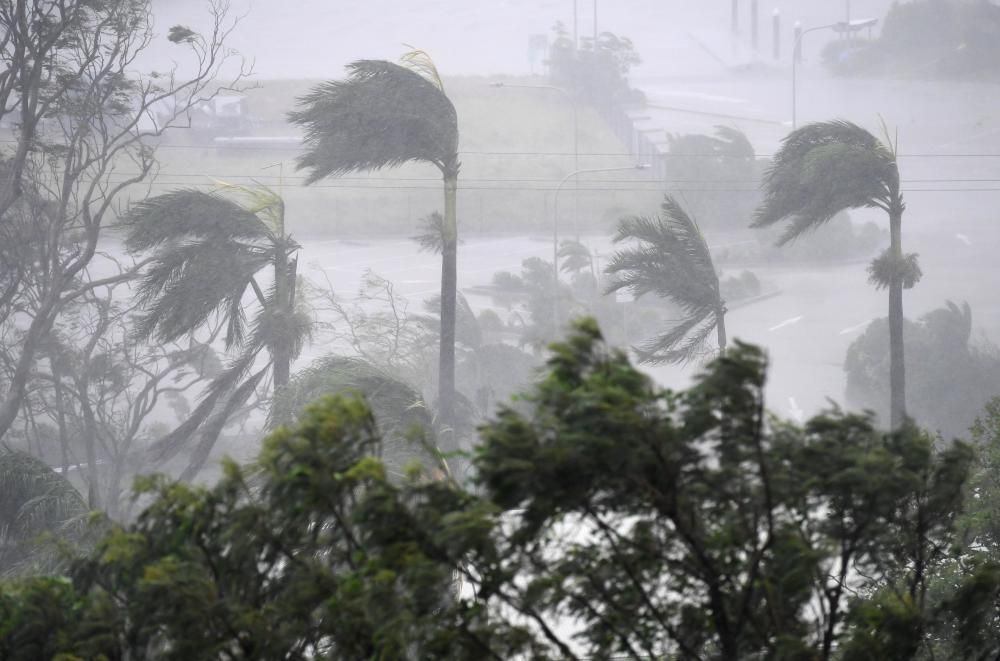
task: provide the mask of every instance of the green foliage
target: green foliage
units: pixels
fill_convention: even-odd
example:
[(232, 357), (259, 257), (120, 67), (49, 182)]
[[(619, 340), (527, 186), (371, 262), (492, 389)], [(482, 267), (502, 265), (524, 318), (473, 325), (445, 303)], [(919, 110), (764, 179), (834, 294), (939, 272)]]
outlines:
[[(904, 341), (907, 347), (905, 363), (908, 386), (907, 395), (916, 421), (928, 429), (939, 431), (947, 438), (964, 438), (977, 416), (991, 397), (1000, 392), (1000, 358), (990, 346), (977, 346), (972, 341), (972, 313), (968, 304), (957, 305), (949, 301), (945, 306), (925, 314), (916, 322), (906, 321), (904, 325)], [(882, 421), (887, 419), (889, 402), (889, 377), (888, 324), (886, 318), (877, 319), (848, 347), (844, 367), (847, 379), (846, 398), (851, 407), (872, 409)]]
[(415, 460), (427, 469), (444, 468), (441, 458), (433, 447), (433, 415), (417, 390), (375, 366), (359, 359), (330, 356), (316, 361), (309, 367), (297, 373), (277, 395), (271, 409), (271, 423), (290, 425), (295, 423), (309, 404), (325, 396), (356, 394), (364, 396), (372, 410), (382, 442), (380, 457), (385, 464), (388, 474), (398, 479), (403, 477), (407, 466)]
[[(274, 431), (250, 470), (229, 464), (216, 487), (195, 488), (152, 477), (139, 486), (153, 501), (133, 525), (112, 531), (72, 572), (72, 583), (0, 584), (0, 650), (20, 659), (38, 651), (114, 658), (355, 659), (656, 658), (909, 659), (940, 641), (939, 623), (949, 622), (957, 633), (992, 626), (995, 571), (989, 565), (957, 586), (950, 601), (929, 602), (928, 584), (952, 565), (956, 521), (974, 454), (961, 442), (937, 448), (930, 437), (908, 427), (893, 435), (875, 431), (870, 418), (830, 411), (799, 427), (766, 416), (763, 398), (767, 360), (760, 349), (737, 342), (682, 392), (664, 391), (630, 364), (625, 353), (606, 346), (593, 320), (581, 320), (567, 340), (552, 346), (546, 375), (524, 396), (524, 413), (506, 407), (481, 430), (482, 444), (473, 454), (478, 483), (474, 493), (414, 468), (403, 481), (388, 480), (375, 419), (361, 399), (330, 396), (306, 411), (296, 426)], [(451, 587), (457, 574), (465, 588)]]
[(869, 283), (879, 290), (888, 289), (894, 278), (898, 278), (902, 285), (903, 289), (910, 289), (921, 279), (922, 273), (917, 260), (917, 254), (913, 253), (897, 256), (887, 249), (872, 261), (868, 268), (869, 276)]

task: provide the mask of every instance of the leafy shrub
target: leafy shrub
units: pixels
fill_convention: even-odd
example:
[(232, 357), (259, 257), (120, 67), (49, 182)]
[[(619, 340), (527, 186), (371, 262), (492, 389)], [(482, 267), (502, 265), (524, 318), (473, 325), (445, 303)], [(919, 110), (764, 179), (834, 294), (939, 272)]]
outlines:
[[(971, 425), (990, 398), (1000, 393), (1000, 356), (994, 350), (970, 344), (972, 325), (971, 308), (966, 304), (959, 306), (949, 301), (946, 306), (927, 313), (916, 322), (905, 320), (904, 330), (907, 410), (919, 424), (939, 432), (946, 438), (966, 436)], [(849, 346), (844, 367), (847, 377), (846, 401), (852, 406), (874, 410), (882, 420), (887, 420), (889, 403), (889, 351), (887, 318), (880, 318), (871, 323), (863, 334)]]

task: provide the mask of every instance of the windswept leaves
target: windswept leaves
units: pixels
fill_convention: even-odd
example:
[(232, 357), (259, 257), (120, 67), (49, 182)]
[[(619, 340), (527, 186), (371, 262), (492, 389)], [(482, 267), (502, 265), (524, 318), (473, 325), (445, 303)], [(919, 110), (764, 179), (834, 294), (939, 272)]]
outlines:
[(614, 277), (608, 288), (609, 292), (627, 288), (636, 298), (651, 293), (677, 304), (685, 318), (665, 333), (643, 344), (639, 349), (643, 362), (684, 362), (694, 357), (725, 314), (725, 303), (721, 296), (719, 281), (708, 246), (697, 225), (674, 198), (666, 196), (661, 207), (662, 216), (653, 218), (637, 216), (621, 220), (615, 239), (616, 243), (636, 242), (633, 246), (620, 250), (614, 254), (605, 271)]
[(785, 138), (764, 178), (763, 187), (765, 197), (755, 216), (751, 227), (766, 227), (787, 219), (790, 223), (779, 240), (779, 245), (787, 243), (826, 222), (845, 209), (869, 207), (888, 209), (892, 202), (892, 192), (898, 190), (899, 177), (894, 154), (869, 132), (850, 122), (834, 121), (810, 124), (794, 131)]
[(348, 65), (349, 75), (345, 80), (324, 82), (298, 101), (298, 109), (289, 113), (290, 122), (304, 127), (306, 151), (297, 161), (297, 168), (309, 171), (306, 183), (313, 183), (327, 176), (338, 176), (353, 171), (378, 169), (397, 166), (412, 161), (433, 163), (448, 177), (457, 173), (458, 128), (456, 110), (438, 84), (408, 67), (381, 60), (361, 60)]

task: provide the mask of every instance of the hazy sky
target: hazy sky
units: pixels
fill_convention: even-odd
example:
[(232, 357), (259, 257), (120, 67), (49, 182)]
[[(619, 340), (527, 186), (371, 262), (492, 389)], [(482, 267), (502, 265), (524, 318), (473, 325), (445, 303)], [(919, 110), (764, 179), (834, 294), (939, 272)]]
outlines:
[[(450, 75), (514, 73), (529, 73), (528, 40), (531, 34), (547, 34), (558, 19), (571, 28), (574, 0), (231, 0), (234, 13), (245, 16), (242, 25), (230, 42), (233, 47), (256, 59), (256, 70), (261, 78), (288, 77), (328, 77), (338, 75), (345, 63), (358, 58), (396, 58), (407, 43), (429, 51), (443, 72)], [(719, 68), (716, 56), (732, 57), (730, 33), (730, 0), (602, 0), (596, 3), (599, 29), (631, 37), (645, 62), (636, 72), (639, 76), (708, 75)], [(843, 20), (850, 4), (852, 17), (883, 17), (893, 0), (760, 0), (758, 7), (761, 51), (770, 54), (772, 11), (779, 8), (783, 19), (783, 43), (790, 48), (792, 24), (798, 19), (807, 27)], [(161, 32), (176, 23), (196, 24), (205, 7), (203, 0), (158, 0), (155, 10)], [(593, 33), (594, 0), (576, 0), (579, 34), (584, 37)], [(749, 44), (750, 0), (739, 0), (741, 27), (740, 47)]]

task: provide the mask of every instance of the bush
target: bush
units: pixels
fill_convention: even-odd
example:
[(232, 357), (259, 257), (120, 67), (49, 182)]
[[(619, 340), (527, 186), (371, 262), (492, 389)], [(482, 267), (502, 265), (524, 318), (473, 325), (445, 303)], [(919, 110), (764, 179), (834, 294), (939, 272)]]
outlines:
[(899, 74), (926, 77), (958, 78), (984, 76), (995, 77), (1000, 56), (1000, 8), (990, 2), (944, 2), (932, 0), (921, 0), (903, 4), (895, 3), (887, 14), (879, 39), (855, 49), (858, 42), (833, 42), (824, 49), (824, 61), (833, 72), (847, 75), (860, 74)]
[[(1000, 393), (1000, 358), (994, 350), (970, 344), (972, 324), (970, 307), (966, 304), (960, 307), (949, 301), (946, 306), (925, 314), (916, 322), (905, 320), (904, 331), (907, 409), (920, 425), (939, 432), (946, 438), (965, 437), (976, 418), (990, 398)], [(871, 323), (863, 334), (849, 346), (844, 367), (847, 377), (846, 398), (851, 406), (874, 410), (881, 420), (887, 420), (889, 405), (889, 351), (887, 318), (880, 318)]]

